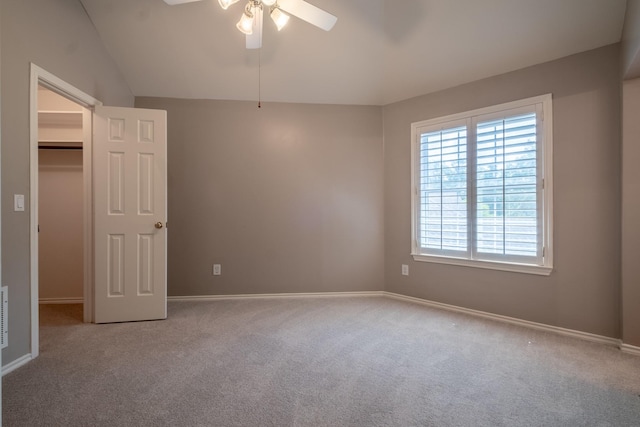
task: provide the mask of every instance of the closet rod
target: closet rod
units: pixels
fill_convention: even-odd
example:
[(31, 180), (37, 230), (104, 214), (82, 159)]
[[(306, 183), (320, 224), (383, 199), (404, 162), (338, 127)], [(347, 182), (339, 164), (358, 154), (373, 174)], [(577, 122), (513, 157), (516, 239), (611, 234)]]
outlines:
[(81, 146), (76, 147), (72, 146), (39, 146), (38, 148), (42, 150), (82, 150)]

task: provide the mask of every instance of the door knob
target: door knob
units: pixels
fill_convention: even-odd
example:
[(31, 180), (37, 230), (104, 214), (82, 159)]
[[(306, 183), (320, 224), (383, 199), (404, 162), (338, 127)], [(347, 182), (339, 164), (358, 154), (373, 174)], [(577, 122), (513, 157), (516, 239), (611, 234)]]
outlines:
[(158, 222), (156, 223), (155, 224), (155, 228), (159, 229), (163, 228), (163, 226), (162, 222)]

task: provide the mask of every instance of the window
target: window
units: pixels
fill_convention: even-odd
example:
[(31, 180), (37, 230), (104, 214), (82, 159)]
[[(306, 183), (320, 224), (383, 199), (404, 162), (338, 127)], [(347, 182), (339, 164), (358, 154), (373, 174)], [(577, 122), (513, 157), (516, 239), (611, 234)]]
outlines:
[(412, 221), (413, 238), (412, 255), (416, 260), (549, 275), (552, 268), (552, 107), (551, 94), (412, 124), (412, 166), (413, 170)]

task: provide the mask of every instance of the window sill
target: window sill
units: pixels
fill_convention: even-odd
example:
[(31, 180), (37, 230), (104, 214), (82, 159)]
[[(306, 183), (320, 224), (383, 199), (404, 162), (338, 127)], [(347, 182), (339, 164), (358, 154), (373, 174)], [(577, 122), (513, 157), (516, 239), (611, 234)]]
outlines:
[(543, 266), (526, 264), (508, 263), (491, 261), (477, 260), (473, 260), (458, 258), (419, 254), (412, 254), (414, 261), (435, 263), (487, 269), (511, 272), (548, 276), (552, 273), (552, 266)]

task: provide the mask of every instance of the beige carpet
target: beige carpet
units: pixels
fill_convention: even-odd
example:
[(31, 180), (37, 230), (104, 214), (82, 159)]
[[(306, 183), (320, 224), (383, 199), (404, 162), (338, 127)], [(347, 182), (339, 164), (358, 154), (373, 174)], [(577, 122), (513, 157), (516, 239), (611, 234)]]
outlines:
[(5, 426), (640, 426), (640, 358), (604, 346), (384, 298), (353, 298), (323, 298), (242, 300), (169, 304), (169, 319), (164, 321), (101, 325), (81, 324), (81, 306), (41, 306), (41, 354), (38, 359), (3, 377), (3, 421)]

